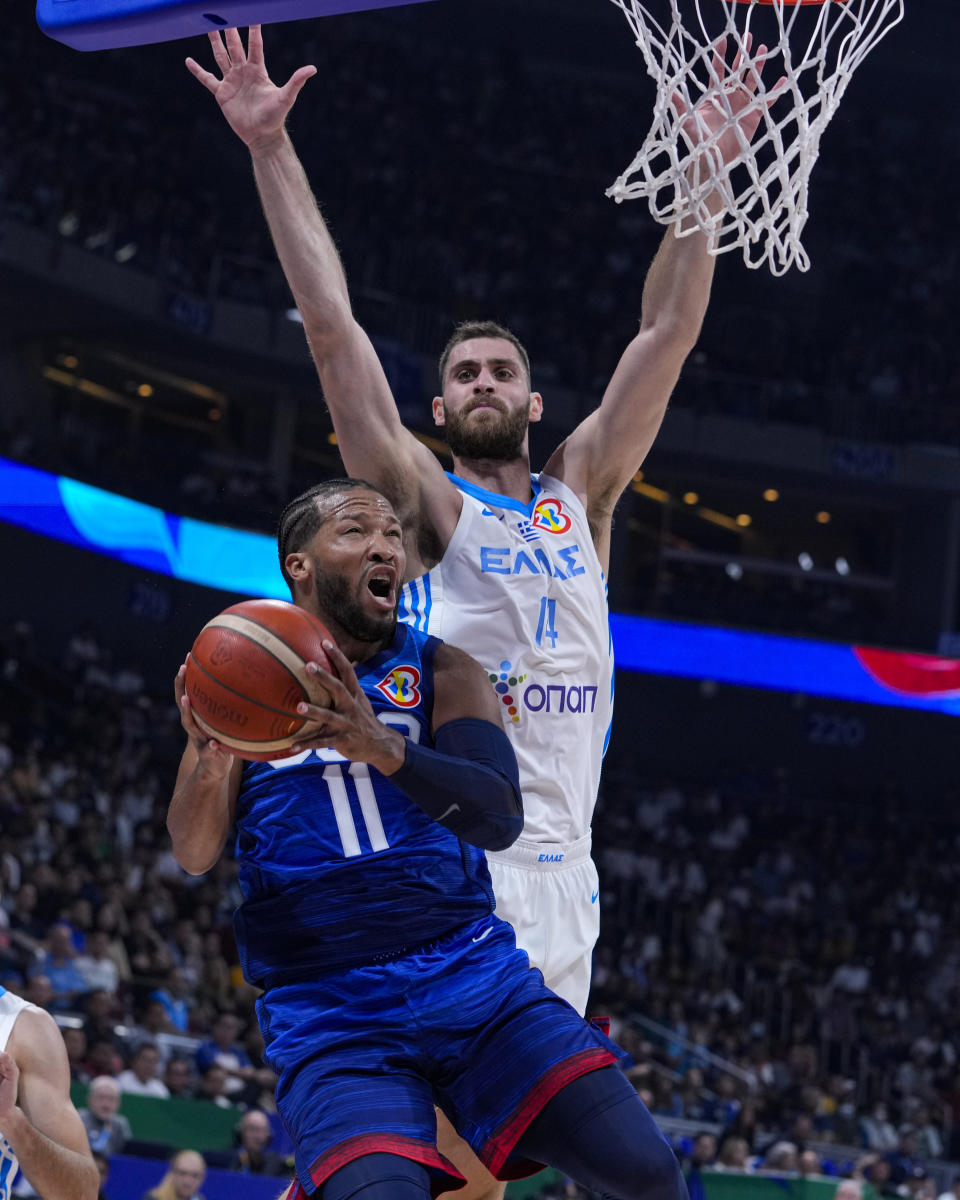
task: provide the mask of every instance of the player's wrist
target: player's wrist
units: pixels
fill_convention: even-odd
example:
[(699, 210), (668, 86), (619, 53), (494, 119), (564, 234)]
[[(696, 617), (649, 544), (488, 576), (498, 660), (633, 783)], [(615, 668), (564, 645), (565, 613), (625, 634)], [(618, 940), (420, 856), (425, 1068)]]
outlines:
[(387, 737), (383, 739), (384, 744), (382, 751), (378, 751), (376, 758), (372, 757), (368, 759), (369, 764), (375, 767), (380, 774), (387, 776), (395, 774), (403, 765), (406, 759), (408, 739), (397, 731), (384, 726), (384, 731)]
[(252, 158), (257, 162), (265, 162), (281, 153), (292, 145), (284, 125), (279, 128), (264, 132), (255, 133), (244, 139)]

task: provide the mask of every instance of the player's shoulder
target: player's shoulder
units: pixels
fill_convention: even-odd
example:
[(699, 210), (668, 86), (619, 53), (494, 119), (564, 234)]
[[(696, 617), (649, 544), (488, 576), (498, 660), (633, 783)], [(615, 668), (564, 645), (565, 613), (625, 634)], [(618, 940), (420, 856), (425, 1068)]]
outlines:
[(486, 677), (486, 673), (478, 661), (466, 651), (450, 643), (434, 639), (436, 643), (434, 651), (434, 675), (445, 682), (458, 679), (473, 679), (480, 675)]
[(28, 1005), (20, 1011), (14, 1024), (7, 1045), (7, 1050), (22, 1069), (33, 1064), (47, 1062), (53, 1057), (65, 1056), (65, 1049), (61, 1032), (54, 1018), (45, 1010), (32, 1005)]

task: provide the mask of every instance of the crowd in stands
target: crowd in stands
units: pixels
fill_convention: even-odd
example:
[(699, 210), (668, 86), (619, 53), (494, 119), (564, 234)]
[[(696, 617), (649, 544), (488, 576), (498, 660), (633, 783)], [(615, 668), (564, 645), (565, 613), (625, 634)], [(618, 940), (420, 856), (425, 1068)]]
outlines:
[[(269, 29), (270, 67), (279, 78), (304, 60), (320, 67), (292, 120), (293, 133), (344, 256), (359, 315), (374, 335), (400, 342), (408, 354), (435, 353), (456, 318), (491, 314), (513, 326), (530, 346), (538, 386), (573, 389), (584, 412), (593, 405), (636, 324), (643, 276), (661, 233), (642, 204), (612, 205), (603, 191), (633, 152), (646, 124), (611, 120), (610, 113), (646, 113), (651, 100), (638, 55), (603, 73), (579, 67), (562, 36), (531, 39), (522, 56), (428, 40), (398, 14), (378, 13), (363, 21), (330, 21)], [(672, 403), (688, 410), (807, 424), (856, 441), (927, 442), (954, 449), (960, 444), (960, 372), (945, 348), (959, 253), (941, 234), (940, 198), (956, 194), (957, 156), (932, 154), (921, 194), (911, 172), (923, 114), (904, 97), (894, 113), (877, 105), (866, 77), (827, 131), (811, 187), (815, 214), (807, 232), (815, 268), (802, 287), (744, 288), (740, 262), (723, 264), (700, 345), (688, 364)], [(84, 58), (42, 39), (27, 9), (11, 21), (9, 70), (0, 82), (0, 207), (9, 217), (164, 280), (173, 292), (264, 305), (281, 317), (290, 304), (253, 189), (246, 154), (174, 52), (132, 50)], [(21, 425), (0, 429), (0, 450), (191, 515), (267, 529), (286, 496), (315, 481), (316, 470), (293, 471), (282, 487), (242, 440), (203, 442), (175, 427), (130, 430), (65, 408), (53, 438)], [(864, 642), (910, 641), (889, 612), (888, 597), (840, 581), (811, 583), (762, 575), (738, 587), (717, 570), (665, 569), (631, 609)]]
[[(657, 1117), (687, 1122), (677, 1152), (726, 1167), (834, 1174), (871, 1182), (880, 1194), (928, 1198), (928, 1165), (960, 1154), (960, 1053), (955, 1015), (960, 1005), (960, 840), (947, 822), (957, 795), (943, 795), (943, 824), (911, 814), (892, 786), (883, 794), (798, 795), (785, 773), (693, 782), (647, 780), (629, 748), (613, 745), (594, 831), (604, 913), (590, 1008), (613, 1017), (615, 1035), (631, 1056), (630, 1076)], [(0, 632), (0, 983), (50, 1010), (61, 1022), (73, 1080), (90, 1086), (83, 1117), (93, 1148), (108, 1158), (139, 1136), (117, 1109), (121, 1095), (191, 1097), (244, 1114), (234, 1168), (287, 1169), (264, 1146), (274, 1086), (252, 1009), (256, 993), (239, 976), (230, 918), (239, 897), (230, 853), (206, 877), (189, 877), (173, 861), (163, 820), (183, 738), (170, 697), (152, 694), (135, 670), (106, 666), (101, 644), (90, 630), (78, 632), (46, 658), (23, 622)], [(683, 1141), (699, 1126), (715, 1140)]]
[[(641, 141), (652, 96), (638, 56), (601, 73), (578, 66), (579, 47), (532, 25), (522, 54), (503, 55), (497, 47), (433, 40), (410, 18), (387, 13), (352, 22), (319, 22), (269, 30), (269, 62), (278, 79), (304, 61), (320, 69), (293, 120), (293, 132), (343, 253), (360, 313), (375, 333), (423, 343), (410, 348), (435, 352), (453, 318), (495, 314), (528, 341), (543, 387), (557, 380), (582, 391), (592, 406), (636, 325), (642, 279), (661, 233), (640, 202), (615, 206), (603, 193)], [(815, 267), (809, 287), (759, 293), (744, 305), (740, 264), (721, 274), (712, 318), (675, 402), (698, 410), (802, 422), (860, 440), (959, 442), (958, 367), (947, 351), (959, 252), (941, 228), (959, 168), (948, 146), (926, 156), (922, 189), (913, 173), (927, 109), (904, 93), (890, 112), (883, 107), (883, 76), (861, 72), (859, 98), (849, 98), (828, 130), (813, 178), (809, 240)], [(0, 85), (0, 181), (6, 213), (141, 270), (162, 274), (171, 287), (202, 296), (222, 295), (282, 311), (290, 305), (253, 192), (245, 151), (224, 126), (214, 104), (183, 71), (181, 55), (125, 51), (101, 59), (59, 54), (31, 26), (29, 12), (10, 29), (11, 63)]]

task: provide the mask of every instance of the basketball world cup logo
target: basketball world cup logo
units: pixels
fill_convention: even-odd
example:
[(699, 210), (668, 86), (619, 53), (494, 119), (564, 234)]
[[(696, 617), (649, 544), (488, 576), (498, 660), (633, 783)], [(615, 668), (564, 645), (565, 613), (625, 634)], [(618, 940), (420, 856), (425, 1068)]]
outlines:
[(393, 705), (406, 709), (413, 708), (421, 702), (421, 693), (419, 689), (421, 674), (417, 667), (410, 665), (402, 665), (391, 670), (375, 687)]
[(570, 517), (563, 510), (561, 502), (554, 498), (544, 498), (539, 501), (533, 511), (533, 526), (543, 531), (554, 534), (564, 534), (571, 528), (572, 522)]

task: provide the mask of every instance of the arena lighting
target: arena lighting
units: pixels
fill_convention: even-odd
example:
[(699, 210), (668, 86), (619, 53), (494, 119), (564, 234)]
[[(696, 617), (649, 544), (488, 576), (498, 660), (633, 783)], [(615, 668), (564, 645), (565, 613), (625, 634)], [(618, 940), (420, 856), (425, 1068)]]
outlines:
[(296, 306), (285, 310), (285, 315), (288, 320), (294, 323), (303, 324), (303, 319), (299, 309)]
[(725, 567), (725, 572), (728, 577), (735, 581), (739, 581), (743, 575), (743, 568), (738, 562), (728, 562)]
[(770, 502), (774, 502), (778, 500), (780, 495), (779, 491), (774, 488), (768, 488), (763, 493), (764, 500)]
[(741, 527), (745, 528), (751, 525), (752, 521), (752, 517), (748, 514), (742, 513), (736, 517), (736, 524)]
[(851, 569), (847, 559), (841, 556), (836, 559), (835, 564), (835, 568), (838, 574), (845, 576), (849, 575)]
[(831, 520), (831, 514), (824, 510), (820, 510), (815, 517), (816, 521), (821, 524), (828, 524)]
[[(680, 677), (943, 713), (960, 717), (960, 660), (723, 629), (613, 613), (611, 623), (617, 669)], [(274, 538), (185, 518), (76, 481), (0, 458), (0, 521), (158, 574), (240, 595), (287, 599), (290, 595), (280, 575)]]
[(699, 502), (699, 494), (693, 491), (689, 491), (683, 494), (683, 502), (691, 506)]
[(801, 552), (798, 556), (798, 563), (802, 570), (809, 571), (814, 567), (814, 561), (808, 552)]

